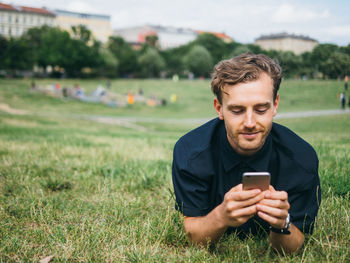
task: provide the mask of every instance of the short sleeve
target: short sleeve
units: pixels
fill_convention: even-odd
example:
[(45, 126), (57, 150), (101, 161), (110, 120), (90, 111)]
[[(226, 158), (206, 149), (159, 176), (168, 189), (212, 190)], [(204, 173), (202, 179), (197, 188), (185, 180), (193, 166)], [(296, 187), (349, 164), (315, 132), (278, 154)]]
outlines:
[(315, 218), (316, 218), (321, 201), (321, 192), (319, 180), (318, 176), (314, 176), (312, 180), (306, 183), (300, 191), (294, 191), (289, 194), (289, 202), (291, 206), (290, 209), (291, 221), (299, 230), (305, 234), (312, 234), (314, 226)]
[(210, 199), (210, 188), (212, 177), (210, 163), (208, 154), (206, 151), (193, 154), (190, 156), (187, 155), (188, 150), (185, 145), (178, 142), (174, 148), (172, 171), (172, 178), (176, 201), (175, 208), (180, 211), (183, 215), (192, 217), (203, 216), (209, 213), (214, 208)]

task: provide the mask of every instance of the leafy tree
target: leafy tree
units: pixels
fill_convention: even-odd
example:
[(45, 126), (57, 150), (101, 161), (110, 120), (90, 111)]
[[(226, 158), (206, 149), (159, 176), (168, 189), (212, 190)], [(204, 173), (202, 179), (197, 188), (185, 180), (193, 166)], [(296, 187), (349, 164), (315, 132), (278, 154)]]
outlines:
[(72, 39), (68, 40), (65, 48), (62, 52), (61, 60), (58, 65), (59, 66), (65, 69), (66, 72), (69, 76), (76, 77), (81, 75), (81, 70), (84, 68), (91, 68), (95, 67), (98, 63), (98, 54), (95, 49), (93, 49), (85, 44), (83, 41)]
[(145, 53), (141, 55), (138, 59), (138, 62), (140, 66), (142, 76), (153, 77), (159, 76), (160, 72), (165, 68), (165, 62), (163, 58), (162, 58), (157, 50), (153, 48), (148, 48)]
[[(68, 32), (55, 27), (50, 27), (44, 26), (39, 28), (32, 28), (24, 35), (24, 39), (29, 43), (35, 62), (45, 70), (49, 66), (55, 67), (57, 66), (64, 69), (69, 76), (81, 76), (81, 70), (86, 67), (92, 68), (97, 66), (100, 60), (99, 53), (99, 49), (100, 43), (96, 41), (88, 40), (89, 32), (85, 27), (78, 27), (83, 36), (82, 40), (78, 39), (72, 39)], [(87, 41), (89, 41), (89, 46), (87, 42)]]
[(116, 77), (118, 74), (118, 65), (119, 63), (117, 59), (114, 55), (108, 48), (101, 46), (99, 51), (101, 60), (99, 65), (98, 66), (99, 75), (102, 75), (110, 77)]
[(211, 55), (205, 47), (198, 45), (192, 47), (188, 54), (184, 57), (184, 63), (189, 71), (193, 72), (195, 76), (204, 76), (208, 75), (212, 68), (213, 64), (212, 56)]
[(71, 28), (73, 33), (73, 37), (78, 40), (80, 40), (87, 44), (92, 41), (93, 41), (93, 39), (91, 31), (84, 25), (78, 25), (76, 26), (72, 26)]
[(301, 59), (301, 63), (299, 67), (299, 74), (303, 76), (313, 77), (315, 78), (317, 77), (316, 74), (317, 73), (315, 67), (313, 63), (312, 64), (311, 52), (305, 52), (300, 55)]
[(259, 54), (265, 54), (265, 52), (260, 46), (253, 44), (248, 44), (247, 46), (251, 51), (252, 53)]
[(127, 76), (138, 71), (137, 52), (134, 50), (132, 48), (128, 43), (126, 43), (124, 39), (120, 37), (110, 37), (108, 42), (107, 45), (108, 48), (116, 58), (117, 59), (119, 64), (118, 68), (118, 72), (120, 76)]
[(283, 70), (283, 73), (284, 77), (292, 77), (296, 75), (298, 75), (300, 67), (302, 62), (301, 57), (294, 54), (293, 52), (289, 51), (278, 51), (277, 54), (276, 58), (279, 62)]
[(168, 75), (172, 76), (174, 74), (183, 75), (185, 70), (185, 66), (183, 60), (184, 56), (188, 53), (190, 49), (190, 45), (188, 43), (187, 45), (183, 45), (178, 47), (165, 50), (161, 51), (160, 52), (163, 58), (165, 59), (167, 70)]
[(47, 66), (62, 66), (66, 60), (72, 58), (66, 57), (66, 51), (70, 44), (71, 39), (68, 32), (60, 30), (59, 28), (44, 26), (42, 27), (29, 29), (27, 33), (24, 35), (24, 39), (28, 42), (31, 49), (37, 65), (41, 67), (46, 70)]
[(350, 55), (350, 44), (347, 46), (341, 47), (340, 46), (339, 51), (347, 54)]
[(321, 72), (325, 75), (327, 75), (327, 65), (326, 61), (331, 57), (334, 52), (338, 50), (338, 46), (337, 46), (333, 44), (318, 44), (313, 50), (311, 54), (311, 62), (312, 62), (314, 66), (316, 71), (320, 71)]
[(350, 55), (340, 52), (335, 52), (323, 63), (324, 69), (324, 74), (329, 77), (332, 78), (337, 78), (342, 77), (350, 73)]
[(4, 37), (1, 34), (0, 37), (0, 69), (4, 69), (6, 68), (5, 64), (5, 60), (7, 55), (9, 51), (8, 49), (9, 45), (8, 40)]
[(146, 37), (146, 45), (150, 47), (157, 48), (158, 48), (158, 41), (159, 39), (157, 35), (149, 35), (147, 36)]
[(6, 41), (4, 40), (0, 42), (3, 49), (1, 56), (1, 65), (0, 63), (1, 68), (11, 71), (11, 75), (15, 75), (15, 70), (30, 70), (33, 68), (34, 62), (33, 58), (31, 57), (31, 53), (26, 41), (22, 38), (11, 38)]
[(198, 35), (192, 46), (203, 46), (208, 51), (209, 51), (212, 58), (212, 62), (216, 63), (223, 59), (225, 56), (226, 48), (225, 43), (223, 40), (216, 36), (212, 34), (208, 33), (204, 33), (199, 35)]
[(244, 53), (250, 53), (253, 51), (246, 45), (239, 45), (241, 46), (237, 46), (230, 55), (230, 57), (234, 57)]

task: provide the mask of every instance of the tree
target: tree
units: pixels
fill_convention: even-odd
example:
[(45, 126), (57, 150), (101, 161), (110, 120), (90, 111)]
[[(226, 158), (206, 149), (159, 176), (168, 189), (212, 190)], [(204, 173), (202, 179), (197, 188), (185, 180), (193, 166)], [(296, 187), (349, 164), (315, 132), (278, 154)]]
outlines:
[(78, 26), (73, 26), (71, 27), (73, 34), (74, 38), (78, 40), (80, 40), (87, 44), (92, 41), (93, 41), (92, 34), (90, 30), (84, 25), (76, 25)]
[(199, 35), (193, 43), (193, 45), (198, 46), (203, 46), (208, 52), (209, 50), (213, 62), (216, 63), (223, 59), (225, 56), (226, 48), (225, 43), (223, 40), (216, 36), (212, 34), (208, 33), (204, 33)]
[(98, 66), (98, 70), (100, 75), (102, 75), (110, 77), (116, 77), (118, 74), (118, 67), (119, 63), (117, 59), (114, 55), (108, 48), (101, 46), (99, 51), (101, 60)]
[(293, 52), (289, 51), (278, 51), (276, 57), (275, 57), (279, 62), (283, 70), (283, 73), (284, 77), (292, 77), (299, 74), (299, 70), (301, 66), (302, 62), (302, 61), (301, 57), (294, 54)]
[(79, 27), (79, 32), (83, 35), (82, 39), (72, 39), (67, 31), (64, 31), (56, 27), (44, 26), (40, 28), (32, 28), (24, 35), (24, 39), (29, 43), (30, 48), (35, 59), (36, 64), (46, 70), (47, 66), (63, 68), (69, 76), (80, 76), (82, 68), (93, 68), (99, 65), (100, 58), (99, 51), (100, 43), (97, 41), (88, 40), (89, 32), (85, 27)]
[(36, 63), (39, 66), (46, 70), (47, 66), (62, 66), (67, 59), (72, 59), (69, 57), (65, 57), (68, 55), (66, 51), (70, 44), (71, 39), (68, 32), (60, 30), (59, 28), (45, 26), (38, 28), (33, 28), (29, 29), (25, 35), (23, 36), (29, 45)]
[(158, 40), (159, 40), (157, 35), (148, 35), (147, 37), (146, 35), (146, 40), (145, 42), (147, 46), (155, 48), (158, 48), (159, 42), (158, 44)]
[(208, 50), (205, 47), (198, 45), (192, 47), (188, 54), (184, 57), (184, 63), (188, 70), (195, 74), (195, 76), (204, 76), (208, 75), (212, 68), (213, 64), (213, 62), (212, 57)]
[(129, 44), (125, 42), (123, 38), (119, 37), (110, 37), (108, 42), (107, 45), (108, 48), (116, 58), (117, 59), (119, 64), (118, 69), (118, 74), (121, 76), (129, 76), (129, 75), (138, 71), (137, 53), (132, 48)]
[(148, 48), (145, 52), (145, 53), (141, 55), (138, 59), (138, 62), (140, 66), (142, 76), (152, 77), (156, 77), (159, 76), (160, 72), (165, 68), (165, 62), (156, 49), (152, 48)]
[(239, 45), (241, 46), (237, 46), (230, 55), (230, 57), (234, 57), (244, 53), (250, 53), (252, 52), (247, 45)]
[(9, 40), (1, 39), (0, 42), (2, 52), (0, 54), (1, 60), (0, 68), (2, 68), (10, 71), (11, 75), (15, 75), (15, 70), (31, 70), (33, 67), (34, 61), (31, 55), (31, 51), (28, 46), (26, 41), (22, 38), (10, 38)]
[(332, 78), (339, 78), (349, 74), (350, 70), (350, 55), (340, 52), (334, 52), (324, 63), (323, 61), (324, 70), (324, 74), (329, 77)]
[(314, 66), (316, 71), (320, 71), (321, 72), (325, 75), (327, 75), (327, 68), (326, 61), (331, 57), (334, 52), (338, 50), (338, 46), (337, 46), (333, 44), (318, 44), (313, 50), (311, 54), (311, 61)]
[(5, 69), (6, 67), (5, 60), (7, 55), (9, 51), (8, 48), (9, 44), (7, 39), (1, 35), (0, 36), (0, 69)]

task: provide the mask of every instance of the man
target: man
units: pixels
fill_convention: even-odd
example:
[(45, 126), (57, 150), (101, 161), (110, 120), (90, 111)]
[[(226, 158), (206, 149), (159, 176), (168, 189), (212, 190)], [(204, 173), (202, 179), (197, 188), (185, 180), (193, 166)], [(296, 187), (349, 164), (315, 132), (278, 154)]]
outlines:
[[(173, 182), (176, 198), (176, 207), (184, 216), (184, 226), (188, 237), (194, 244), (214, 244), (226, 233), (236, 232), (240, 237), (268, 233), (271, 246), (279, 251), (290, 253), (298, 250), (304, 242), (304, 235), (311, 233), (320, 202), (320, 186), (318, 174), (318, 158), (312, 147), (289, 129), (273, 122), (273, 118), (276, 114), (279, 102), (278, 91), (282, 75), (281, 67), (266, 55), (243, 54), (228, 60), (224, 60), (217, 64), (212, 75), (211, 88), (215, 95), (214, 104), (218, 117), (183, 136), (175, 145), (173, 165)], [(267, 172), (271, 173), (271, 184), (268, 192), (257, 189), (243, 190), (241, 182), (243, 172)]]

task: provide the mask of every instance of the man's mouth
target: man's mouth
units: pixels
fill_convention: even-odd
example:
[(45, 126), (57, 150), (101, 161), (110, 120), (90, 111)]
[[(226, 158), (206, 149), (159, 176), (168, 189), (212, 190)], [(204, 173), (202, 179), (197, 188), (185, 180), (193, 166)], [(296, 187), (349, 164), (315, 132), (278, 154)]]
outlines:
[(240, 133), (245, 139), (250, 140), (254, 139), (261, 133), (258, 131), (254, 131), (256, 132), (244, 132)]

